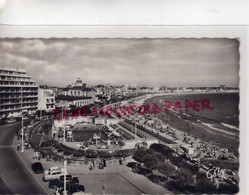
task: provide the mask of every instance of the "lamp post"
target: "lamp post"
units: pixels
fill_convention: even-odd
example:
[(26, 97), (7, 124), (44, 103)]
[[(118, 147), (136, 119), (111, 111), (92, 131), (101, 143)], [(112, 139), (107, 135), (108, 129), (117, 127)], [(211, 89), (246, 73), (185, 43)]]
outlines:
[(66, 184), (66, 174), (67, 170), (66, 172), (67, 166), (67, 161), (65, 157), (64, 158), (64, 195), (67, 195)]
[(63, 139), (63, 143), (67, 142), (66, 141), (66, 137), (65, 139), (66, 135), (65, 126), (63, 118), (63, 105), (62, 107), (62, 120), (61, 118), (62, 122), (62, 126), (64, 134)]
[(102, 186), (103, 195), (105, 195), (106, 187), (104, 183)]
[[(66, 172), (67, 168), (67, 161), (65, 155), (64, 158), (64, 193), (63, 191), (64, 195), (67, 195), (66, 184), (66, 174), (67, 170)], [(64, 136), (63, 143), (67, 142), (66, 141), (65, 136), (66, 136), (64, 123), (63, 116), (63, 105), (62, 108), (62, 119), (60, 120), (63, 120), (62, 125), (64, 132)]]
[(22, 121), (21, 126), (22, 139), (21, 143), (22, 141), (21, 146), (22, 144), (21, 148), (21, 152), (24, 152), (24, 136), (23, 121), (23, 95), (22, 86), (21, 88), (21, 116), (22, 120), (20, 121)]
[(136, 121), (135, 119), (134, 121), (135, 125), (135, 141), (137, 139), (137, 135), (136, 134), (137, 134)]
[(40, 120), (42, 117), (42, 107), (40, 110)]

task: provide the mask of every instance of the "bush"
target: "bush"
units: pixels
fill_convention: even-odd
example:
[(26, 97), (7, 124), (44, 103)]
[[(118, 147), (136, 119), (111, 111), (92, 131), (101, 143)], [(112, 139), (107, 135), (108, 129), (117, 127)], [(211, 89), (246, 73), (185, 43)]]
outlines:
[(150, 170), (150, 169), (142, 167), (138, 167), (137, 172), (138, 174), (147, 175), (153, 172)]
[(79, 158), (80, 157), (81, 157), (85, 155), (85, 151), (83, 150), (75, 150), (73, 153), (73, 157)]
[(239, 187), (237, 185), (231, 184), (220, 184), (218, 191), (218, 193), (231, 194), (235, 194), (239, 192)]
[(127, 149), (125, 150), (120, 150), (115, 152), (113, 156), (118, 157), (126, 157), (130, 156), (134, 154), (134, 149)]
[(57, 156), (53, 156), (52, 158), (54, 161), (58, 161), (59, 159)]
[(98, 157), (98, 153), (96, 151), (92, 150), (86, 150), (85, 155), (86, 158), (94, 158)]
[(137, 149), (139, 150), (136, 150), (133, 156), (133, 159), (141, 163), (145, 162), (144, 161), (144, 157), (147, 153), (146, 150), (142, 149)]
[(112, 155), (108, 152), (103, 151), (99, 151), (98, 154), (100, 158), (103, 158), (107, 159), (112, 157)]
[(60, 148), (58, 148), (57, 151), (59, 153), (64, 151)]
[(65, 151), (73, 153), (73, 152), (76, 150), (63, 144), (61, 144), (60, 147), (63, 151)]
[(169, 157), (173, 155), (173, 150), (166, 146), (161, 144), (155, 144), (155, 143), (151, 145), (150, 148), (151, 149), (155, 150), (154, 151), (162, 153), (165, 157)]
[(65, 156), (70, 155), (73, 153), (66, 151), (63, 152), (63, 153)]
[(49, 147), (54, 145), (58, 145), (58, 142), (55, 140), (48, 140), (44, 142), (41, 144), (41, 147)]
[(148, 168), (153, 170), (157, 168), (158, 163), (158, 159), (156, 158), (155, 157), (153, 154), (146, 154), (143, 159), (144, 163), (144, 165)]

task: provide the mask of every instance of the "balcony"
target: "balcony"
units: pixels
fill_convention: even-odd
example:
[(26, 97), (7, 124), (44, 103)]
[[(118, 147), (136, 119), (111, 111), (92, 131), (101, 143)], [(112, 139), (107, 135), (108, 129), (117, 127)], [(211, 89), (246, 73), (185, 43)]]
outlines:
[(3, 102), (5, 103), (1, 103), (1, 105), (12, 105), (21, 104), (21, 102)]
[(0, 91), (0, 93), (21, 93), (21, 91), (19, 90), (4, 90)]
[(38, 107), (37, 105), (30, 105), (29, 106), (25, 106), (21, 109), (35, 108), (39, 108)]
[(4, 96), (0, 97), (2, 99), (18, 99), (16, 98), (20, 99), (22, 97), (18, 96)]
[(23, 104), (28, 103), (28, 104), (33, 103), (37, 103), (39, 101), (37, 100), (33, 100), (31, 101), (23, 101)]
[(37, 87), (39, 86), (35, 83), (24, 84), (20, 85), (22, 84), (8, 83), (0, 83), (0, 86), (3, 87)]
[(52, 105), (56, 103), (54, 102), (48, 102), (46, 104), (48, 105)]
[(5, 78), (1, 78), (0, 80), (3, 81), (10, 81), (25, 82), (36, 82), (30, 78), (19, 78), (7, 77)]
[(8, 112), (20, 110), (23, 108), (19, 107), (15, 107), (13, 108), (9, 108), (5, 109), (7, 108), (4, 109), (0, 109), (0, 112)]
[(37, 93), (39, 91), (35, 90), (24, 90), (23, 93), (32, 93), (36, 92)]
[(0, 72), (0, 76), (4, 76), (9, 77), (7, 76), (12, 77), (17, 77), (24, 78), (22, 77), (27, 78), (31, 78), (31, 76), (29, 76), (26, 74), (11, 73), (6, 73)]
[(35, 98), (39, 96), (37, 95), (28, 95), (26, 96), (21, 97), (23, 98)]

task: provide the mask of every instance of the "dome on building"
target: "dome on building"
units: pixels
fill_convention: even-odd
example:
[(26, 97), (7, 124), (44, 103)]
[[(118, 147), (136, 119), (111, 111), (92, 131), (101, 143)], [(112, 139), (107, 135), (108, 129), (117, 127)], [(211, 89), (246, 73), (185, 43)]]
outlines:
[(79, 77), (76, 81), (76, 83), (82, 83), (82, 81)]

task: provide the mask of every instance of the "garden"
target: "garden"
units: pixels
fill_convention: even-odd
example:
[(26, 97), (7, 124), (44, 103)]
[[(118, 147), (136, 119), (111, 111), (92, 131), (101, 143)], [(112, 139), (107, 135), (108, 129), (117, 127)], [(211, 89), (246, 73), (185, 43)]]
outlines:
[(149, 149), (137, 149), (134, 153), (133, 157), (138, 163), (133, 163), (132, 168), (134, 172), (144, 175), (152, 181), (161, 185), (175, 193), (226, 193), (233, 194), (239, 192), (238, 186), (231, 183), (221, 182), (218, 186), (212, 181), (206, 177), (206, 172), (200, 171), (199, 167), (191, 164), (186, 161), (183, 156), (178, 156), (168, 147), (164, 145), (160, 144), (152, 144)]
[[(62, 161), (65, 157), (70, 160), (81, 161), (88, 161), (97, 159), (106, 160), (125, 158), (134, 155), (134, 149), (125, 149), (107, 150), (109, 149), (103, 150), (96, 150), (87, 148), (77, 148), (71, 147), (65, 144), (61, 143), (52, 138), (51, 128), (52, 130), (52, 120), (44, 120), (42, 121), (37, 121), (32, 123), (32, 127), (29, 128), (29, 142), (32, 148), (40, 152), (42, 158), (47, 158), (47, 160)], [(75, 131), (76, 138), (77, 140), (77, 136), (84, 140), (86, 140), (92, 136), (95, 132), (98, 136), (99, 131), (97, 130), (93, 131), (84, 130)], [(90, 133), (88, 134), (84, 133), (87, 131)], [(104, 138), (107, 138), (106, 134)]]

